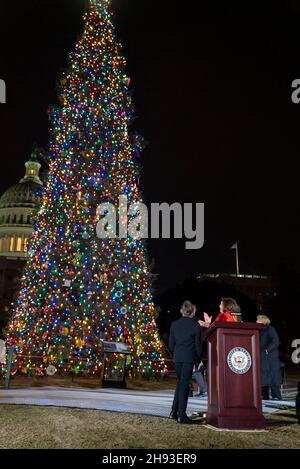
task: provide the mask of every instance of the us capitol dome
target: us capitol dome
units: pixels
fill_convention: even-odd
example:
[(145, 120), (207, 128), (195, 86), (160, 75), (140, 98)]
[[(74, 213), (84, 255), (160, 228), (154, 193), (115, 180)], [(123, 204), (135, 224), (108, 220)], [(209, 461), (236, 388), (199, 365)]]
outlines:
[(26, 260), (27, 242), (32, 233), (33, 227), (32, 217), (38, 210), (40, 203), (40, 197), (42, 193), (43, 184), (39, 174), (41, 166), (38, 160), (38, 151), (34, 150), (31, 155), (30, 159), (25, 163), (26, 172), (23, 178), (16, 184), (7, 189), (0, 198), (0, 257), (10, 259), (15, 258), (22, 258)]

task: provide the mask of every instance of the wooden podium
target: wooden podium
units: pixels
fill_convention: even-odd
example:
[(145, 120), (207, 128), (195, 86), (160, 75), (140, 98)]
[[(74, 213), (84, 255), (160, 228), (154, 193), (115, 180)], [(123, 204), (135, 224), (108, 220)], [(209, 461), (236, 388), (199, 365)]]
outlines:
[(252, 430), (265, 428), (265, 422), (262, 412), (261, 379), (260, 372), (260, 343), (259, 332), (264, 326), (256, 323), (230, 323), (215, 322), (206, 332), (204, 337), (207, 342), (208, 368), (208, 409), (206, 423), (218, 428)]

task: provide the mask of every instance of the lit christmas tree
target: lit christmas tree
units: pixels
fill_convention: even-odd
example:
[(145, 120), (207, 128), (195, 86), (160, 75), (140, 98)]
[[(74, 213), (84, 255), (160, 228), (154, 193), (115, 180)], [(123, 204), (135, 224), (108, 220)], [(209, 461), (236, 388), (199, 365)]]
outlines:
[[(23, 357), (18, 359), (18, 367), (24, 371), (36, 369), (38, 357), (43, 357), (38, 364), (41, 368), (50, 364), (66, 372), (82, 371), (97, 375), (101, 368), (101, 339), (128, 343), (132, 347), (133, 355), (130, 368), (134, 374), (159, 375), (164, 373), (165, 367), (162, 357), (162, 347), (156, 326), (151, 286), (151, 275), (147, 266), (148, 262), (144, 241), (128, 237), (123, 239), (99, 239), (95, 233), (100, 217), (96, 209), (100, 203), (111, 202), (117, 207), (119, 196), (127, 196), (128, 204), (142, 201), (138, 186), (140, 171), (137, 161), (142, 147), (141, 138), (129, 131), (133, 110), (129, 88), (130, 80), (125, 72), (125, 60), (121, 53), (121, 45), (116, 41), (109, 0), (89, 0), (89, 7), (84, 17), (85, 23), (83, 34), (70, 56), (70, 68), (61, 78), (60, 106), (51, 109), (51, 152), (49, 175), (41, 207), (36, 219), (34, 232), (29, 244), (29, 258), (9, 328), (9, 341)], [(117, 373), (118, 363), (116, 358), (115, 365)]]

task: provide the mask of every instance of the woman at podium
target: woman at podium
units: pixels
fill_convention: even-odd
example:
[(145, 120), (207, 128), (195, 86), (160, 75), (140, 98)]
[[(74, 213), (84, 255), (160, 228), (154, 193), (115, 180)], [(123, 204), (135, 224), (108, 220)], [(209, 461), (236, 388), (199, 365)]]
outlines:
[[(215, 320), (215, 322), (241, 322), (241, 311), (239, 306), (236, 301), (232, 298), (222, 298), (219, 306), (220, 310), (219, 314)], [(199, 321), (200, 326), (207, 328), (211, 326), (212, 322), (212, 316), (210, 316), (206, 313), (204, 313), (204, 321)]]

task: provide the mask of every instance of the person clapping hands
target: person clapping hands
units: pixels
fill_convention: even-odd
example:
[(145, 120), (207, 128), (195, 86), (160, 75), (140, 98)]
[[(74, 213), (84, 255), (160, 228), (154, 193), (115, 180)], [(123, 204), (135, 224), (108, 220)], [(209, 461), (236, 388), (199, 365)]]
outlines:
[[(220, 310), (219, 314), (215, 320), (215, 322), (241, 322), (241, 311), (239, 306), (236, 301), (232, 298), (222, 298), (219, 306)], [(205, 312), (204, 315), (204, 321), (200, 320), (199, 323), (200, 326), (206, 328), (210, 327), (212, 323), (212, 316)]]

